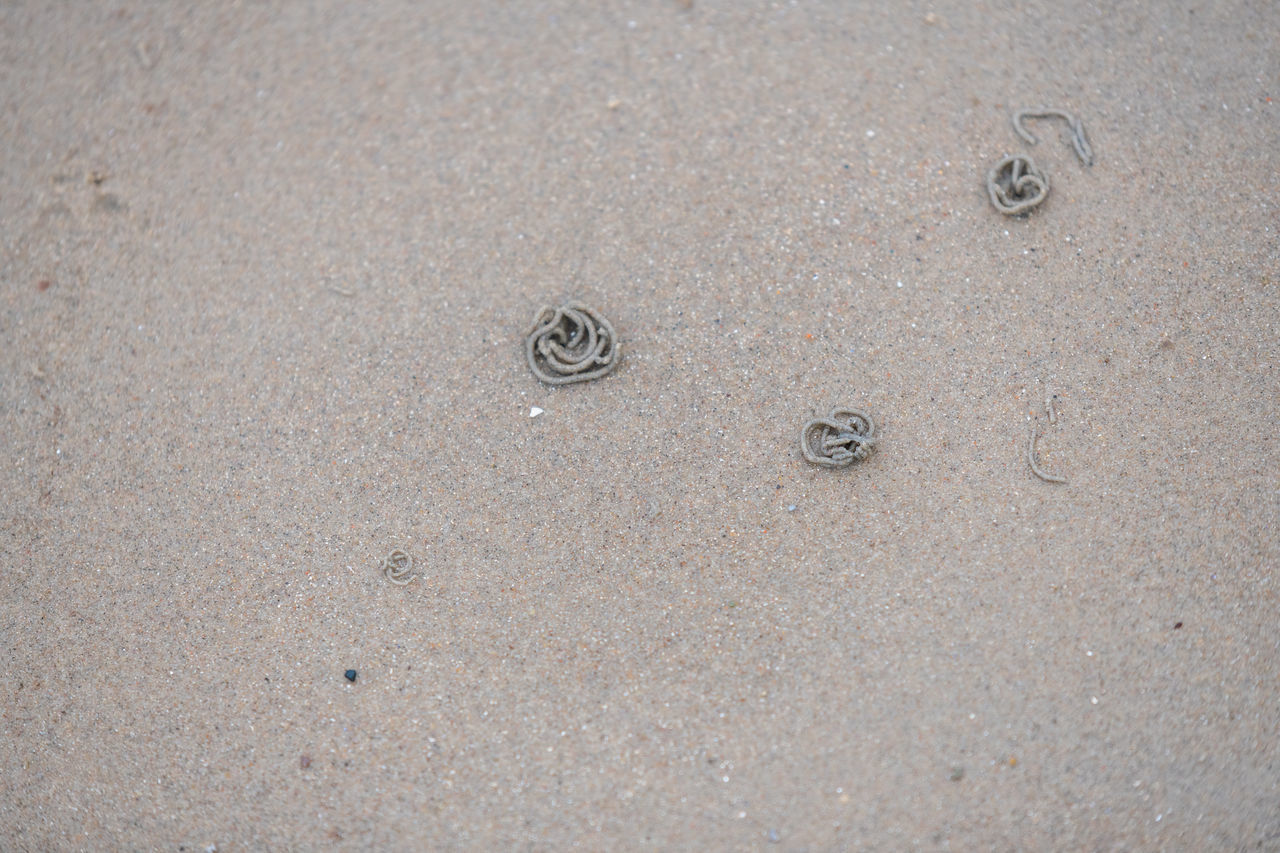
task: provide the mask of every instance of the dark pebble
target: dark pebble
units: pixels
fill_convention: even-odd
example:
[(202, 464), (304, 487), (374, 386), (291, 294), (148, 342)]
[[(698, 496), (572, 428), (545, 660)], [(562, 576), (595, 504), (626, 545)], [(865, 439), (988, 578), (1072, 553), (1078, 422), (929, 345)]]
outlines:
[(345, 671), (344, 675), (347, 680), (351, 682), (355, 682), (357, 677), (357, 671), (353, 669), (350, 669)]
[(303, 754), (300, 758), (299, 763), (301, 769), (306, 769), (310, 767), (311, 763), (311, 758), (307, 755)]

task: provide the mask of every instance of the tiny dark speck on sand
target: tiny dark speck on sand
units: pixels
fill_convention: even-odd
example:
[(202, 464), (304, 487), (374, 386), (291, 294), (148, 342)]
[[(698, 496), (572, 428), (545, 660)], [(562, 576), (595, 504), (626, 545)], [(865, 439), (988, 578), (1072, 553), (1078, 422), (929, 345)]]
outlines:
[(950, 777), (950, 781), (957, 782), (963, 779), (964, 775), (964, 769), (961, 767), (954, 767), (951, 772)]
[(307, 769), (311, 764), (311, 760), (310, 756), (304, 754), (300, 757), (299, 761), (299, 765), (301, 769)]
[(1182, 621), (1179, 621), (1174, 624), (1173, 629), (1176, 630), (1180, 629), (1184, 626)]
[(350, 669), (345, 671), (344, 675), (347, 680), (351, 682), (355, 682), (357, 678), (357, 671), (353, 669)]

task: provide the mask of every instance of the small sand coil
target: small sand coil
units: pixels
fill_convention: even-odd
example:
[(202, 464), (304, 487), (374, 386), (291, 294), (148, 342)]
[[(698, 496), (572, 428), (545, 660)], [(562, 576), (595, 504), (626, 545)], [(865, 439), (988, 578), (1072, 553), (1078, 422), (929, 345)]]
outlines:
[(558, 308), (543, 306), (538, 310), (526, 338), (526, 357), (531, 370), (541, 382), (551, 385), (560, 385), (590, 380), (607, 374), (617, 365), (620, 347), (612, 325), (597, 311), (580, 303), (570, 302)]
[(384, 558), (382, 568), (385, 575), (390, 582), (397, 585), (406, 585), (414, 578), (414, 563), (412, 557), (400, 549), (395, 549)]
[(803, 456), (810, 463), (826, 467), (844, 467), (856, 460), (866, 459), (877, 440), (874, 435), (876, 425), (870, 416), (858, 410), (836, 408), (827, 417), (810, 420), (802, 429), (800, 443)]
[(1031, 145), (1037, 144), (1037, 138), (1024, 127), (1023, 123), (1026, 118), (1061, 118), (1068, 123), (1071, 133), (1071, 143), (1082, 164), (1086, 166), (1092, 166), (1094, 161), (1093, 153), (1079, 118), (1064, 110), (1045, 107), (1035, 107), (1016, 111), (1011, 118), (1015, 132)]
[(1050, 188), (1048, 177), (1039, 170), (1031, 158), (1024, 155), (1010, 155), (999, 161), (988, 174), (986, 186), (993, 206), (1003, 214), (1011, 216), (1026, 213), (1043, 202), (1047, 196)]

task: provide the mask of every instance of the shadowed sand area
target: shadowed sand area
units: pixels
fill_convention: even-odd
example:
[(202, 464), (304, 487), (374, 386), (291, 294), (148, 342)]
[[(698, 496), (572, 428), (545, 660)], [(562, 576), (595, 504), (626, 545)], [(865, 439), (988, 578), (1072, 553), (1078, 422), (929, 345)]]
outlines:
[[(23, 3), (0, 4), (0, 710), (0, 848), (7, 850), (926, 850), (1280, 850), (1280, 438), (1280, 14), (1270, 0), (1208, 4), (579, 2)], [(622, 358), (607, 377), (554, 388), (539, 384), (526, 363), (524, 336), (539, 305), (589, 304), (615, 328)], [(874, 451), (840, 470), (804, 462), (800, 427), (840, 407), (875, 418)], [(1000, 216), (984, 187), (989, 169), (1010, 154), (1030, 155), (1052, 181), (1049, 197), (1026, 217)], [(1096, 162), (1083, 166), (1063, 120), (1030, 119), (1034, 147), (1014, 133), (1012, 112), (1045, 105), (1080, 117)], [(382, 562), (397, 547), (413, 558), (413, 581), (391, 584)], [(1026, 460), (1034, 422), (1038, 465), (1066, 483), (1039, 480)]]

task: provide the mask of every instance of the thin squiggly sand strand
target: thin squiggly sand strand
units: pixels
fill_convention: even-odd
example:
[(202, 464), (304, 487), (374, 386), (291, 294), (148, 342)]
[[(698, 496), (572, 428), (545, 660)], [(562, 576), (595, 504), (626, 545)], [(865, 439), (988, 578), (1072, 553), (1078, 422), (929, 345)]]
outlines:
[(1092, 166), (1094, 161), (1093, 153), (1086, 136), (1080, 119), (1065, 110), (1045, 107), (1019, 109), (1013, 114), (1012, 121), (1015, 132), (1030, 144), (1035, 145), (1039, 140), (1023, 126), (1023, 121), (1028, 118), (1061, 118), (1068, 123), (1071, 133), (1071, 143), (1080, 161), (1086, 166)]
[(1036, 443), (1039, 437), (1037, 425), (1033, 422), (1027, 449), (1027, 460), (1032, 471), (1035, 475), (1046, 482), (1055, 483), (1067, 483), (1066, 478), (1049, 473), (1040, 468), (1037, 462), (1036, 455)]

